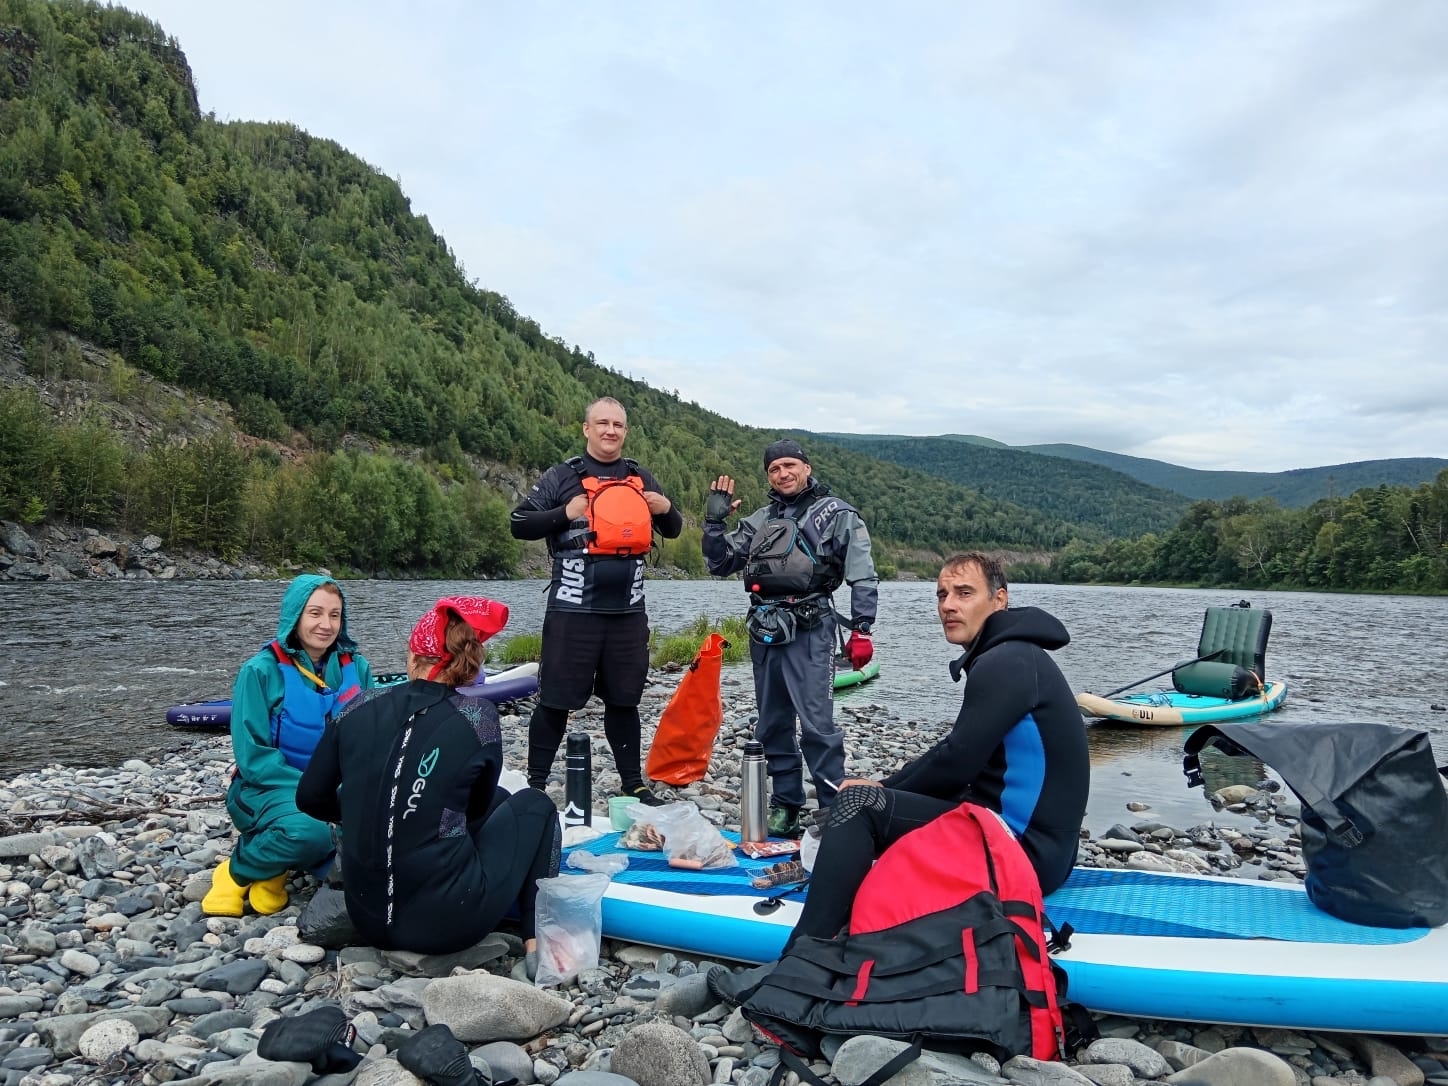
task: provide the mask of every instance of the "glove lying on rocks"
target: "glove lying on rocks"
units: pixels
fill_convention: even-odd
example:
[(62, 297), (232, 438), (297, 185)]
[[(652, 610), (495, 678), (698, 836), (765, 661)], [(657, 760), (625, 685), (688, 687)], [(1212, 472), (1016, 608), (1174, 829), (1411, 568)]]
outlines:
[(845, 654), (854, 670), (859, 670), (869, 663), (873, 656), (873, 646), (871, 638), (865, 634), (855, 631), (850, 636), (845, 646)]
[(432, 1086), (515, 1086), (517, 1080), (511, 1077), (503, 1081), (495, 1081), (489, 1072), (477, 1067), (469, 1060), (467, 1048), (455, 1036), (446, 1024), (436, 1023), (425, 1028), (399, 1045), (396, 1056), (403, 1068)]
[(273, 1020), (264, 1027), (257, 1048), (257, 1053), (261, 1058), (274, 1061), (308, 1063), (317, 1074), (341, 1073), (352, 1070), (363, 1058), (349, 1047), (356, 1035), (340, 1006), (324, 1005), (307, 1013)]

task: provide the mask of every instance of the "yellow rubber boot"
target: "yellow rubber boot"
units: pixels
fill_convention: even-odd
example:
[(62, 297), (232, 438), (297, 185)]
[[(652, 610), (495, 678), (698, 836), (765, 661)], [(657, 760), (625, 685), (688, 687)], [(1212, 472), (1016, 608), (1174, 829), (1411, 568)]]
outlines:
[(246, 892), (246, 888), (236, 883), (230, 875), (229, 860), (223, 860), (213, 872), (212, 877), (211, 888), (203, 898), (201, 904), (203, 914), (209, 916), (241, 917), (243, 915)]
[(258, 914), (270, 915), (280, 911), (288, 905), (289, 897), (285, 886), (287, 879), (287, 871), (266, 880), (261, 880), (251, 883), (247, 888), (250, 904)]

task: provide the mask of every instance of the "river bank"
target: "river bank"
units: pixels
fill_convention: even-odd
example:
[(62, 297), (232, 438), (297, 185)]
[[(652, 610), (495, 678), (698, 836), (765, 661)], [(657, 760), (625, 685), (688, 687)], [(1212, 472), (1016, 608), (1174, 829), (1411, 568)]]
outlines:
[(211, 555), (167, 553), (159, 536), (147, 535), (138, 539), (105, 534), (91, 528), (74, 528), (52, 523), (29, 531), (15, 522), (0, 522), (0, 581), (27, 582), (63, 582), (81, 580), (240, 580), (291, 576), (291, 571), (244, 559), (230, 564)]
[[(504, 931), (463, 954), (437, 960), (355, 946), (334, 950), (306, 942), (297, 924), (318, 883), (307, 876), (292, 880), (292, 904), (272, 917), (205, 918), (198, 908), (213, 866), (230, 849), (230, 825), (221, 802), (230, 767), (229, 741), (213, 734), (167, 755), (96, 769), (45, 768), (0, 782), (0, 1081), (3, 1086), (146, 1083), (417, 1083), (392, 1057), (401, 1041), (428, 1022), (446, 1021), (498, 1078), (565, 1086), (686, 1086), (712, 1082), (764, 1086), (778, 1057), (740, 1018), (708, 997), (699, 959), (605, 939), (600, 965), (563, 990), (537, 990), (522, 977), (518, 938)], [(1126, 1086), (1149, 1082), (1268, 1086), (1416, 1086), (1448, 1083), (1448, 1039), (1392, 1038), (1102, 1018), (1102, 1039), (1063, 1064), (938, 1057), (898, 1075), (895, 1086), (961, 1083)], [(1228, 796), (1237, 815), (1194, 827), (1164, 827), (1144, 800), (1124, 804), (1121, 823), (1083, 841), (1084, 865), (1197, 870), (1284, 879), (1300, 879), (1303, 869), (1292, 805), (1241, 785)], [(351, 1074), (319, 1078), (305, 1065), (262, 1062), (253, 1051), (266, 1022), (326, 1003), (343, 1006), (367, 1059)], [(748, 730), (746, 697), (730, 697), (708, 777), (680, 791), (717, 824), (736, 827), (739, 753)], [(876, 775), (926, 740), (879, 706), (847, 710), (851, 774)], [(894, 1043), (860, 1039), (833, 1053), (831, 1071), (841, 1083), (858, 1082), (886, 1058)], [(618, 788), (595, 708), (574, 718), (595, 737), (596, 797)], [(505, 722), (508, 765), (522, 767), (526, 740), (526, 708)], [(654, 721), (674, 686), (670, 675), (654, 675), (643, 717)], [(549, 790), (561, 801), (561, 761)]]

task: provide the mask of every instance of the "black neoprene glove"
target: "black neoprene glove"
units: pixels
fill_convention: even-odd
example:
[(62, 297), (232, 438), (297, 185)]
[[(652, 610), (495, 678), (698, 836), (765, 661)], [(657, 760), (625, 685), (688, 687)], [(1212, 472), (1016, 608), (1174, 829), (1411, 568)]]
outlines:
[(709, 493), (706, 503), (705, 522), (724, 523), (732, 508), (733, 500), (732, 495), (725, 491), (716, 489), (712, 489)]

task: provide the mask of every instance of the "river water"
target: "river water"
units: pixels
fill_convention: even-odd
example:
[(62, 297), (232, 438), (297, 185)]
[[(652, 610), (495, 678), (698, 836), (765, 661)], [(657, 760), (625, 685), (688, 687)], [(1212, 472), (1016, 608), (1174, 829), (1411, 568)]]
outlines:
[[(195, 736), (164, 725), (164, 709), (179, 702), (227, 695), (238, 664), (273, 636), (283, 584), (276, 582), (80, 582), (0, 586), (0, 778), (43, 765), (102, 766), (187, 745)], [(1269, 676), (1289, 682), (1288, 701), (1274, 718), (1291, 721), (1381, 721), (1430, 730), (1440, 762), (1448, 761), (1448, 715), (1429, 706), (1448, 703), (1448, 598), (1257, 592), (1247, 598), (1275, 614), (1267, 662)], [(1057, 615), (1072, 633), (1072, 643), (1055, 655), (1073, 688), (1102, 693), (1193, 656), (1205, 606), (1235, 603), (1242, 593), (1206, 590), (1022, 585), (1012, 588), (1012, 605), (1038, 605)], [(875, 651), (883, 666), (878, 680), (839, 695), (840, 704), (882, 706), (904, 719), (951, 724), (959, 706), (960, 688), (950, 682), (946, 668), (955, 651), (943, 640), (934, 613), (933, 582), (882, 583)], [(1092, 726), (1093, 785), (1088, 827), (1097, 832), (1132, 816), (1123, 804), (1144, 799), (1164, 821), (1183, 826), (1213, 817), (1200, 791), (1186, 790), (1179, 763), (1185, 728), (1120, 728)], [(415, 618), (441, 594), (484, 594), (509, 604), (512, 633), (540, 629), (545, 585), (538, 581), (452, 582), (362, 582), (347, 583), (349, 627), (377, 671), (402, 670), (406, 637)], [(703, 614), (715, 618), (744, 612), (744, 593), (738, 581), (650, 581), (647, 588), (652, 625), (668, 632)]]

